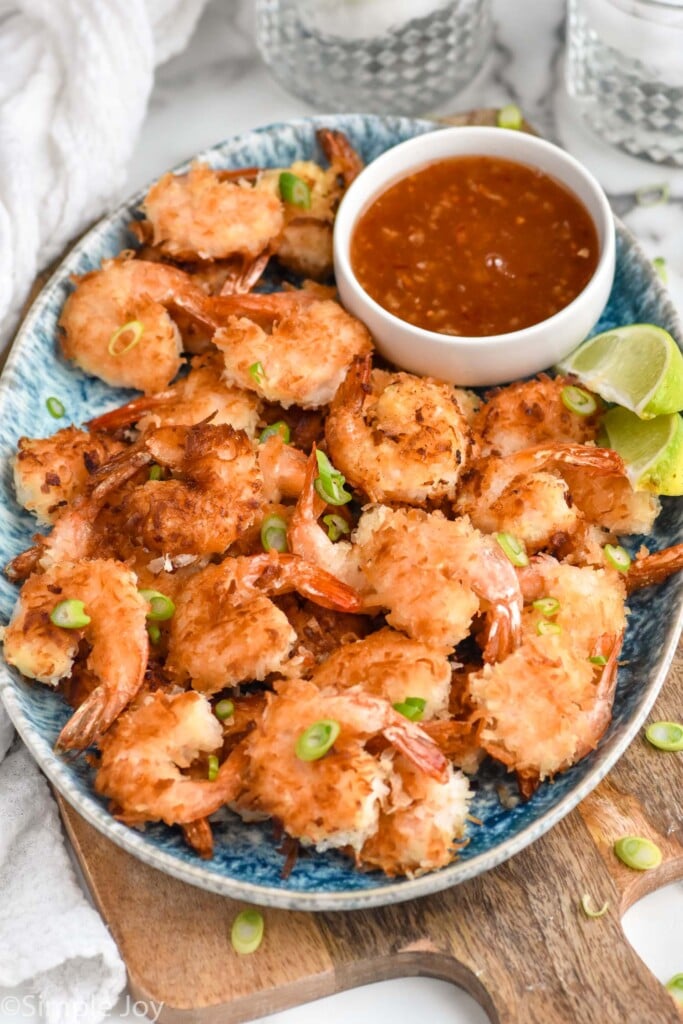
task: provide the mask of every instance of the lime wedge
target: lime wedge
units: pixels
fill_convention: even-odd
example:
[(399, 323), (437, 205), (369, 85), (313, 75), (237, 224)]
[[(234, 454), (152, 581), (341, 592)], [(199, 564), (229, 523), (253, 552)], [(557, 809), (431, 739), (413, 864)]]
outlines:
[(607, 436), (609, 446), (617, 451), (624, 460), (629, 479), (635, 490), (651, 492), (660, 495), (676, 496), (683, 494), (683, 418), (678, 414), (662, 415), (646, 421), (624, 408), (614, 407), (603, 416), (602, 424)]
[(613, 329), (595, 336), (585, 342), (557, 366), (561, 374), (573, 374), (592, 391), (607, 401), (616, 403), (634, 412), (642, 419), (683, 411), (683, 354), (670, 334), (662, 328), (649, 324), (635, 324)]

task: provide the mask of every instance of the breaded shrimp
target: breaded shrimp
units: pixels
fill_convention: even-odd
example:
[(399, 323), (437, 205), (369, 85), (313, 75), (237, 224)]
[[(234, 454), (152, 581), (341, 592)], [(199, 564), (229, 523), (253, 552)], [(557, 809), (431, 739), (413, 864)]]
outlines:
[(100, 378), (114, 387), (130, 387), (152, 394), (164, 389), (176, 375), (181, 365), (182, 340), (177, 326), (167, 311), (168, 306), (191, 301), (196, 304), (204, 295), (189, 275), (178, 269), (162, 264), (122, 257), (103, 262), (101, 269), (93, 271), (78, 279), (75, 291), (67, 298), (59, 322), (63, 330), (62, 349), (64, 355), (87, 373)]
[(449, 385), (410, 374), (371, 370), (371, 361), (369, 355), (356, 358), (332, 402), (325, 428), (326, 440), (332, 462), (346, 477), (352, 486), (363, 492), (374, 502), (403, 502), (418, 506), (430, 501), (454, 498), (458, 482), (472, 452), (472, 435), (457, 402), (455, 389)]
[(271, 596), (297, 591), (323, 606), (345, 611), (357, 611), (360, 603), (353, 591), (328, 573), (293, 555), (273, 552), (253, 557), (226, 558), (221, 564), (208, 566), (194, 576), (180, 594), (171, 624), (167, 670), (179, 682), (190, 680), (193, 687), (206, 693), (215, 693), (244, 681), (263, 680), (268, 674), (295, 670), (296, 662), (288, 665), (297, 637), (284, 612), (270, 600)]
[(93, 433), (69, 426), (46, 438), (20, 438), (14, 464), (14, 483), (17, 499), (22, 506), (34, 514), (40, 523), (47, 524), (54, 522), (59, 513), (84, 490), (94, 470), (113, 456), (125, 449), (125, 445), (111, 438), (105, 433)]
[[(63, 728), (57, 740), (60, 749), (84, 749), (101, 736), (142, 687), (148, 654), (146, 623), (148, 604), (138, 591), (136, 576), (120, 562), (100, 559), (86, 562), (55, 565), (42, 574), (32, 576), (23, 586), (11, 620), (4, 632), (4, 653), (6, 661), (26, 676), (53, 687), (69, 677), (83, 641), (88, 645), (87, 668), (99, 683)], [(81, 601), (90, 622), (80, 628), (65, 628), (54, 624), (49, 616), (62, 601)]]
[(165, 173), (150, 189), (143, 203), (143, 209), (153, 229), (153, 243), (165, 255), (177, 260), (208, 260), (223, 259), (236, 255), (252, 260), (261, 254), (280, 234), (284, 225), (283, 208), (280, 199), (267, 190), (257, 190), (241, 176), (235, 181), (206, 165), (196, 162), (186, 174)]

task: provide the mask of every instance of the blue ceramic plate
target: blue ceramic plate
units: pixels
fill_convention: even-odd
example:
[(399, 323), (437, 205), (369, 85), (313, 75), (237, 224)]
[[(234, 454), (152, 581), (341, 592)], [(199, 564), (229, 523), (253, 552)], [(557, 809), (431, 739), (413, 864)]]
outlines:
[[(28, 684), (4, 666), (0, 671), (0, 688), (7, 711), (42, 769), (67, 800), (93, 825), (138, 858), (187, 882), (215, 892), (261, 904), (307, 910), (353, 909), (407, 900), (452, 886), (495, 866), (522, 849), (563, 817), (600, 781), (634, 737), (655, 698), (674, 653), (682, 619), (683, 579), (677, 578), (633, 598), (611, 727), (596, 751), (551, 784), (543, 784), (530, 801), (506, 811), (496, 794), (501, 784), (516, 789), (503, 770), (487, 765), (473, 782), (476, 788), (472, 811), (484, 824), (470, 827), (471, 841), (455, 864), (415, 880), (390, 880), (377, 873), (359, 873), (342, 855), (313, 853), (300, 857), (287, 881), (280, 876), (283, 863), (270, 825), (247, 825), (227, 813), (215, 824), (216, 852), (212, 862), (201, 861), (185, 844), (179, 830), (156, 825), (139, 832), (116, 822), (93, 791), (93, 773), (82, 758), (67, 761), (53, 754), (53, 743), (71, 711), (46, 686)], [(97, 225), (69, 254), (32, 307), (15, 344), (0, 384), (0, 439), (3, 516), (0, 526), (0, 564), (28, 546), (36, 524), (14, 501), (9, 463), (21, 435), (44, 436), (57, 429), (45, 408), (46, 397), (56, 394), (64, 402), (69, 420), (77, 424), (129, 398), (65, 364), (56, 347), (57, 319), (69, 289), (69, 275), (84, 273), (133, 243), (126, 228), (142, 198), (142, 192)], [(323, 125), (341, 128), (368, 162), (396, 143), (435, 128), (430, 122), (347, 114), (339, 117), (299, 120), (262, 129), (223, 143), (199, 156), (216, 167), (285, 166), (296, 160), (318, 155), (314, 130)], [(639, 321), (658, 323), (682, 339), (675, 313), (651, 266), (627, 231), (618, 225), (617, 268), (613, 290), (597, 330)], [(667, 499), (648, 546), (659, 549), (683, 540), (683, 502)], [(0, 581), (0, 620), (8, 621), (17, 591), (2, 577)]]

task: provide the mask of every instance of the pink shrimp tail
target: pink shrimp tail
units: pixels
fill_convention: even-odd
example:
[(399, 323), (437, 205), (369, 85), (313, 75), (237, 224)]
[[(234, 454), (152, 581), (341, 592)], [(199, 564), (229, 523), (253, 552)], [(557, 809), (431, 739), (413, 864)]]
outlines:
[(448, 760), (431, 739), (420, 730), (410, 731), (400, 725), (393, 725), (384, 729), (383, 734), (388, 741), (419, 769), (429, 776), (443, 783), (447, 778)]
[(345, 134), (337, 130), (322, 128), (316, 132), (317, 139), (330, 165), (339, 171), (343, 178), (344, 184), (347, 188), (358, 175), (365, 165), (358, 153), (354, 150)]
[(660, 551), (637, 558), (631, 565), (626, 576), (626, 587), (629, 594), (639, 589), (665, 581), (670, 575), (683, 569), (683, 544), (678, 544)]
[(146, 412), (163, 405), (175, 397), (173, 392), (169, 390), (152, 395), (138, 397), (126, 404), (101, 415), (86, 422), (85, 426), (92, 432), (103, 431), (112, 431), (135, 424)]
[[(540, 445), (518, 453), (520, 459), (528, 459), (531, 464), (531, 471), (538, 470), (548, 463), (553, 462), (574, 466), (582, 469), (588, 473), (594, 473), (598, 475), (626, 475), (625, 467), (621, 456), (613, 449), (568, 443), (559, 443), (551, 445)], [(514, 460), (516, 456), (509, 457)]]
[(509, 603), (498, 602), (494, 604), (489, 615), (489, 623), (487, 639), (483, 654), (484, 662), (491, 663), (501, 661), (519, 647), (521, 642), (521, 612), (517, 602), (513, 601)]

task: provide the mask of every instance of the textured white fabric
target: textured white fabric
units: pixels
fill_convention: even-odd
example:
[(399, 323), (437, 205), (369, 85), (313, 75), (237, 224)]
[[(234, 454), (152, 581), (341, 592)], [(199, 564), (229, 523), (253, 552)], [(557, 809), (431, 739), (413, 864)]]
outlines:
[[(184, 47), (206, 0), (0, 0), (0, 353), (13, 334), (19, 312), (35, 275), (118, 197), (151, 91), (155, 66)], [(125, 985), (125, 970), (114, 943), (101, 919), (86, 901), (76, 879), (62, 837), (57, 811), (45, 782), (14, 732), (0, 703), (0, 988), (28, 984), (35, 993), (46, 1024), (95, 1024), (104, 1017)]]

